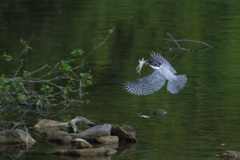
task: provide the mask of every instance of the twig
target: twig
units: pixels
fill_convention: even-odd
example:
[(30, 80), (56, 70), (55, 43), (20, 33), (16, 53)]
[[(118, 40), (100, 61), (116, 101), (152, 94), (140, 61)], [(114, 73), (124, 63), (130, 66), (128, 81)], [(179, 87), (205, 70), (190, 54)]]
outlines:
[[(34, 35), (34, 32), (33, 32), (27, 43), (27, 45), (26, 43), (23, 50), (23, 54), (25, 54), (26, 51), (28, 46), (29, 46), (29, 44), (32, 39)], [(14, 79), (16, 77), (20, 69), (21, 69), (23, 65), (22, 61), (21, 64), (18, 69), (15, 73), (13, 77)], [(26, 65), (27, 63), (27, 53), (25, 59), (26, 61)], [(27, 67), (27, 72), (28, 70), (28, 65)]]
[(167, 35), (171, 38), (174, 43), (175, 41), (176, 46), (177, 44), (178, 49), (181, 49), (180, 45), (178, 43), (173, 37), (170, 33), (167, 33)]
[(43, 83), (43, 82), (51, 84), (56, 87), (60, 89), (61, 91), (62, 87), (48, 80), (38, 79), (40, 80), (27, 80), (27, 82), (34, 83)]
[(55, 68), (56, 70), (56, 68), (61, 62), (61, 61), (57, 63), (50, 72), (51, 75), (54, 70)]
[(190, 50), (182, 48), (181, 48), (180, 44), (177, 42), (192, 42), (202, 44), (208, 47), (200, 50), (197, 51), (200, 51), (198, 52), (207, 50), (214, 47), (212, 47), (212, 46), (204, 42), (199, 41), (195, 40), (187, 40), (189, 39), (178, 40), (174, 39), (172, 35), (169, 33), (166, 34), (172, 39), (163, 38), (163, 40), (170, 41), (174, 42), (177, 46), (177, 50), (178, 50), (177, 52), (172, 59), (172, 60), (176, 58), (182, 51), (192, 51), (194, 50)]
[(30, 108), (20, 116), (13, 121), (16, 121), (22, 117), (23, 117), (30, 111), (31, 111), (32, 106), (30, 106)]
[[(104, 44), (109, 37), (111, 33), (108, 33), (104, 40), (104, 42), (103, 40), (100, 44), (93, 48), (93, 50), (97, 49), (99, 47)], [(114, 31), (115, 27), (115, 25), (112, 29), (112, 33)]]
[(80, 80), (79, 85), (79, 96), (81, 100), (82, 94), (81, 88), (82, 86), (82, 80)]
[(77, 117), (73, 119), (68, 122), (73, 129), (74, 133), (75, 132), (79, 129), (78, 128), (76, 125), (77, 122), (82, 122), (91, 127), (94, 126), (95, 126), (95, 124), (89, 120), (83, 117), (79, 116), (77, 116)]
[(29, 148), (28, 140), (29, 136), (28, 128), (24, 125), (25, 130), (27, 135), (26, 138), (25, 142), (26, 140), (26, 147), (27, 151)]
[(14, 78), (15, 78), (21, 68), (22, 68), (23, 64), (22, 62), (18, 69), (15, 73), (13, 77)]
[(27, 55), (27, 51), (29, 44), (32, 39), (34, 35), (34, 32), (33, 32), (30, 37), (27, 43), (24, 48), (23, 53), (24, 54), (26, 54), (25, 58), (26, 64), (26, 69), (28, 72), (28, 64)]
[(42, 67), (34, 71), (27, 75), (29, 76), (34, 74), (48, 67), (48, 68), (52, 68), (52, 67), (46, 64), (47, 65), (45, 65)]
[(21, 86), (26, 94), (30, 94), (29, 93), (25, 88), (22, 83)]
[(83, 62), (82, 60), (82, 64), (71, 69), (74, 70), (75, 70), (79, 68), (82, 68), (84, 64), (83, 65), (84, 60)]
[(79, 78), (72, 69), (71, 73), (79, 80)]
[[(175, 43), (177, 43), (179, 47), (179, 44), (176, 42), (193, 42), (205, 45), (206, 46), (209, 48), (213, 48), (214, 47), (204, 42), (195, 40), (184, 39), (182, 40), (174, 40)], [(172, 39), (165, 39), (164, 37), (164, 40), (168, 41), (174, 41)], [(181, 47), (180, 46), (180, 48), (181, 48)]]
[(177, 52), (171, 60), (172, 62), (181, 52), (181, 50), (178, 50)]
[[(115, 25), (112, 29), (112, 30), (111, 34), (109, 31), (108, 33), (104, 40), (99, 44), (92, 49), (92, 51), (90, 51), (88, 55), (85, 55), (87, 56), (83, 59), (81, 65), (82, 63), (81, 67), (82, 67), (85, 61), (90, 55), (91, 53), (92, 55), (93, 50), (97, 49), (98, 48), (104, 44), (110, 36), (110, 33), (111, 35), (115, 28)], [(75, 68), (77, 67), (73, 68), (73, 71)]]
[(11, 130), (13, 130), (17, 127), (23, 124), (20, 122), (12, 122), (13, 126), (14, 125)]
[(28, 80), (23, 81), (26, 82), (32, 82), (30, 83), (39, 82), (43, 82), (44, 80), (44, 82), (48, 81), (49, 82), (61, 79), (69, 79), (69, 77), (59, 76), (49, 79), (35, 78), (31, 78)]
[(34, 35), (34, 31), (31, 35), (31, 36), (28, 41), (26, 45), (25, 44), (25, 49), (28, 49), (26, 48), (30, 45), (29, 44), (31, 41)]

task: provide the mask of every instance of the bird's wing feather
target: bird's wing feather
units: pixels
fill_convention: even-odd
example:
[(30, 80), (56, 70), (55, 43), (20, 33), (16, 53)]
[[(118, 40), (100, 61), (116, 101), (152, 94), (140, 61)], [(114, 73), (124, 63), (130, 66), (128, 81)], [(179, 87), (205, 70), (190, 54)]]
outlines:
[(159, 63), (161, 63), (161, 65), (168, 69), (174, 74), (178, 73), (176, 71), (168, 61), (162, 56), (160, 55), (162, 54), (158, 54), (154, 52), (153, 52), (150, 54), (153, 59)]
[(161, 89), (165, 83), (166, 79), (157, 71), (154, 71), (151, 75), (144, 77), (140, 79), (138, 79), (134, 81), (124, 83), (124, 88), (129, 92), (136, 95), (148, 95), (153, 93)]

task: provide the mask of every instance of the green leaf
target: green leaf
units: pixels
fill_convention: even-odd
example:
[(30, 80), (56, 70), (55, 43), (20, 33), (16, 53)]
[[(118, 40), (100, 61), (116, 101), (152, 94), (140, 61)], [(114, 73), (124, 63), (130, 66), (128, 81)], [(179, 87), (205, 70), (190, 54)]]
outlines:
[(62, 60), (61, 62), (61, 66), (60, 70), (65, 71), (63, 72), (67, 72), (71, 71), (71, 67), (72, 66), (68, 65), (67, 61)]
[(86, 77), (86, 73), (80, 73), (80, 76), (84, 78)]
[(23, 71), (23, 76), (24, 78), (28, 76), (29, 76), (30, 72), (26, 71)]
[(113, 33), (113, 29), (109, 29), (109, 33), (112, 34)]
[(65, 94), (63, 95), (65, 95), (69, 92), (65, 89), (63, 93)]
[(71, 52), (70, 53), (75, 56), (79, 55), (83, 55), (84, 51), (81, 49), (77, 49), (79, 50), (74, 50)]
[(120, 126), (119, 128), (125, 130), (125, 127), (124, 126)]
[(3, 58), (4, 59), (8, 62), (14, 59), (9, 55), (7, 55), (4, 51)]
[(20, 95), (19, 93), (17, 97), (19, 101), (20, 102), (22, 103), (27, 101), (27, 98), (24, 94), (20, 93)]
[(24, 46), (26, 44), (26, 40), (25, 42), (21, 37), (20, 41)]

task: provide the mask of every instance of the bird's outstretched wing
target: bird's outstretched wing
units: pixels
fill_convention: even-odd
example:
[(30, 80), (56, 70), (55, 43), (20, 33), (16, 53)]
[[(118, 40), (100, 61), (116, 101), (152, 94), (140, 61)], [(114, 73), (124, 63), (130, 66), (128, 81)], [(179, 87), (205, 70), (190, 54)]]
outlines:
[(168, 61), (162, 56), (160, 56), (162, 55), (154, 52), (153, 52), (150, 54), (153, 59), (158, 62), (162, 64), (161, 65), (168, 69), (174, 74), (178, 73), (176, 71)]
[(140, 79), (138, 79), (134, 81), (124, 83), (124, 88), (129, 92), (136, 95), (148, 95), (153, 93), (161, 89), (165, 83), (166, 79), (159, 73), (160, 72), (154, 71), (151, 75), (144, 77)]

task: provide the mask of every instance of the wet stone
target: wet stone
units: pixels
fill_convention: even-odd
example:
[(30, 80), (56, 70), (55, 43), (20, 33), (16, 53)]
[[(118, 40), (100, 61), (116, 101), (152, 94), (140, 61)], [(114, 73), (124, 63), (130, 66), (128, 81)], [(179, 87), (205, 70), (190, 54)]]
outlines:
[(84, 139), (88, 141), (95, 141), (96, 139), (97, 138), (103, 136), (110, 136), (111, 132), (112, 125), (108, 124), (102, 124), (104, 125), (100, 125), (94, 126), (88, 129), (83, 131), (83, 132), (78, 133), (76, 136), (76, 138), (80, 138)]

